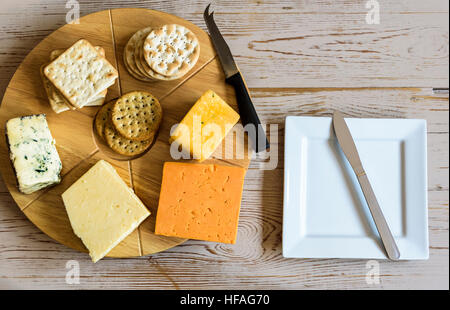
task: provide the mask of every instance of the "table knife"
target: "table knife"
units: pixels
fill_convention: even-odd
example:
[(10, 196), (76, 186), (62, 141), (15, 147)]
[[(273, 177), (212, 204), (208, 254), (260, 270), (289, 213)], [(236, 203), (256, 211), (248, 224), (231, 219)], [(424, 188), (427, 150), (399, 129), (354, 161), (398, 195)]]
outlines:
[(255, 131), (255, 135), (248, 131), (249, 137), (253, 148), (257, 153), (268, 149), (270, 145), (265, 134), (251, 99), (248, 89), (240, 71), (236, 64), (229, 48), (218, 28), (213, 17), (214, 12), (209, 13), (210, 3), (204, 11), (204, 18), (211, 37), (212, 42), (214, 46), (225, 74), (225, 79), (226, 83), (232, 85), (235, 90), (239, 112), (243, 125), (253, 124)]
[(341, 113), (337, 111), (333, 115), (333, 125), (336, 136), (340, 146), (353, 169), (357, 177), (377, 229), (389, 259), (394, 260), (398, 260), (400, 256), (400, 253), (377, 200), (363, 166), (353, 139), (345, 121)]

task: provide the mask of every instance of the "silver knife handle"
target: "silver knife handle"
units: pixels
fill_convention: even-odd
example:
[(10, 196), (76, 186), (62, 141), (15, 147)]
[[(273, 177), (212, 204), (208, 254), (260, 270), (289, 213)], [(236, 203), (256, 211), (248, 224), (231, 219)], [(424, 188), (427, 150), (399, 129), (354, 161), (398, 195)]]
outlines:
[(367, 176), (362, 168), (356, 170), (357, 177), (368, 205), (376, 226), (389, 258), (389, 259), (394, 260), (399, 260), (400, 254), (395, 241), (384, 217), (375, 195), (369, 181)]

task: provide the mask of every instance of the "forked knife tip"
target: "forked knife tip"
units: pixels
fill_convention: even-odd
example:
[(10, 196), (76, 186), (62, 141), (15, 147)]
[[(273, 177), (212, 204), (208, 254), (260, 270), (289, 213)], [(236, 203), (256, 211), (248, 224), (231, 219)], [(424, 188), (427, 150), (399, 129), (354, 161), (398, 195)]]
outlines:
[(205, 9), (204, 14), (205, 19), (207, 17), (208, 17), (214, 13), (213, 11), (210, 15), (209, 10), (209, 9), (211, 5), (211, 3), (209, 3)]

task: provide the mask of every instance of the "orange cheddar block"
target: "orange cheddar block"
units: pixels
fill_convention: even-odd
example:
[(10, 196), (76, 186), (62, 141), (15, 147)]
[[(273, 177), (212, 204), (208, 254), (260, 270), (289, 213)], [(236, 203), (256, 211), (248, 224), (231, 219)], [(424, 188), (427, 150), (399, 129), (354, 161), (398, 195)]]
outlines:
[(163, 176), (156, 221), (155, 233), (160, 235), (227, 243), (236, 243), (237, 230), (243, 185), (246, 170), (242, 168), (209, 164), (197, 164), (166, 162), (163, 169)]

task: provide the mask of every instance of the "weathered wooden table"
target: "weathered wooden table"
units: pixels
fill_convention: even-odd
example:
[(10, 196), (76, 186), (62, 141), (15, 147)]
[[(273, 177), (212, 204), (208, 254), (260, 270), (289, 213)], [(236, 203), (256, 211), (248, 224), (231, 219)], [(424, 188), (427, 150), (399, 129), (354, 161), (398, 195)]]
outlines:
[[(15, 205), (4, 184), (0, 180), (0, 288), (49, 288), (68, 289), (77, 288), (227, 289), (318, 289), (435, 288), (448, 289), (449, 285), (449, 172), (449, 95), (433, 93), (432, 88), (448, 87), (449, 77), (448, 46), (449, 23), (448, 0), (419, 1), (380, 0), (380, 20), (366, 18), (370, 9), (365, 6), (378, 1), (330, 0), (229, 0), (213, 2), (216, 20), (231, 48), (246, 79), (262, 122), (279, 125), (279, 162), (276, 170), (260, 170), (258, 160), (253, 161), (246, 177), (237, 245), (227, 245), (193, 240), (165, 252), (136, 259), (106, 259), (94, 265), (86, 254), (78, 253), (53, 241), (30, 223)], [(428, 122), (428, 150), (430, 259), (426, 261), (379, 262), (379, 284), (365, 281), (371, 265), (365, 260), (309, 259), (284, 259), (281, 254), (284, 120), (286, 115), (305, 115), (330, 116), (333, 109), (339, 109), (348, 117), (399, 118), (425, 118)], [(3, 0), (0, 5), (0, 92), (2, 96), (11, 77), (28, 52), (47, 35), (65, 23), (66, 15), (76, 1), (56, 0)], [(78, 1), (82, 16), (99, 10), (122, 7), (143, 7), (165, 11), (187, 19), (205, 29), (202, 14), (207, 2), (196, 0), (154, 1), (110, 0), (106, 1)], [(80, 284), (66, 284), (67, 263), (70, 259), (78, 261), (80, 268)]]

